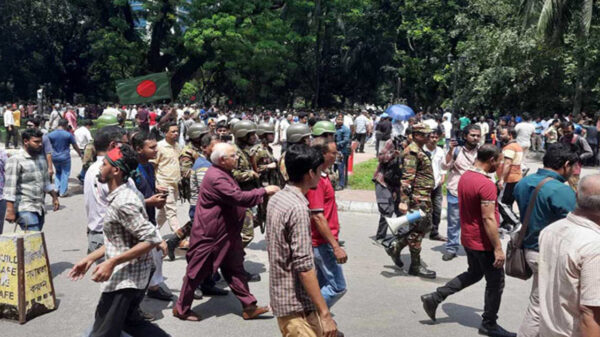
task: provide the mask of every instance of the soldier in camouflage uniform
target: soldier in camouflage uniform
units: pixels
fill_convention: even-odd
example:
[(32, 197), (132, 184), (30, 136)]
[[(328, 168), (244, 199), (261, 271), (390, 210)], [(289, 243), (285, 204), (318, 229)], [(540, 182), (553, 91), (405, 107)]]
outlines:
[[(310, 139), (311, 131), (307, 124), (300, 123), (296, 123), (289, 126), (286, 131), (286, 142), (288, 147), (293, 144), (303, 143), (310, 146)], [(285, 166), (285, 152), (281, 154), (278, 165), (281, 175), (286, 183), (289, 179)]]
[[(313, 144), (319, 144), (317, 143), (325, 144), (329, 142), (335, 142), (335, 135), (336, 131), (334, 122), (323, 120), (325, 121), (320, 121), (315, 124), (312, 129)], [(338, 186), (339, 180), (339, 175), (331, 166), (324, 171), (327, 175), (331, 182), (332, 186)]]
[[(254, 169), (252, 163), (252, 157), (250, 151), (256, 142), (256, 134), (257, 128), (256, 124), (248, 120), (243, 120), (234, 124), (233, 129), (233, 133), (235, 137), (235, 146), (238, 159), (237, 168), (232, 170), (232, 174), (242, 190), (247, 191), (260, 187), (259, 179), (259, 175)], [(254, 216), (252, 210), (247, 209), (242, 230), (242, 241), (245, 248), (254, 238)]]
[[(274, 125), (269, 123), (261, 123), (257, 129), (257, 134), (260, 138), (261, 142), (253, 147), (251, 151), (252, 159), (252, 163), (255, 171), (259, 173), (259, 184), (263, 187), (271, 185), (282, 187), (284, 183), (281, 174), (277, 168), (277, 161), (273, 155), (273, 149), (268, 145), (274, 141), (275, 131)], [(266, 209), (269, 198), (265, 197), (262, 204), (258, 205), (258, 210), (256, 219), (257, 225), (261, 227), (261, 232), (264, 233), (266, 217)]]
[(189, 141), (183, 148), (180, 154), (179, 159), (181, 175), (180, 189), (179, 189), (182, 199), (185, 200), (190, 201), (191, 194), (190, 185), (190, 176), (192, 167), (200, 155), (201, 150), (200, 142), (203, 135), (207, 134), (210, 130), (202, 123), (193, 123), (187, 131), (187, 134)]
[(408, 273), (412, 275), (428, 278), (436, 278), (436, 273), (426, 268), (422, 265), (420, 257), (422, 240), (425, 234), (430, 230), (431, 222), (432, 202), (430, 196), (434, 186), (433, 170), (431, 160), (423, 148), (427, 141), (431, 130), (426, 124), (419, 123), (412, 126), (413, 142), (405, 148), (403, 155), (403, 169), (401, 181), (401, 200), (399, 208), (402, 213), (421, 209), (427, 215), (412, 225), (407, 235), (398, 238), (386, 249), (398, 267), (402, 267), (400, 256), (401, 250), (408, 244), (411, 257), (411, 264)]

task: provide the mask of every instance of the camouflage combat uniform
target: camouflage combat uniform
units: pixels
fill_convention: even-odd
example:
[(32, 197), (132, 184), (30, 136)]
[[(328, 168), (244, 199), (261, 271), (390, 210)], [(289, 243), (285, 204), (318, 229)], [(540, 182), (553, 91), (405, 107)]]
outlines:
[[(259, 182), (254, 173), (255, 172), (252, 165), (252, 161), (250, 153), (250, 147), (248, 146), (242, 150), (238, 145), (234, 145), (238, 159), (237, 168), (232, 170), (232, 174), (242, 190), (247, 191), (260, 187)], [(245, 248), (254, 238), (254, 217), (252, 209), (247, 209), (241, 234), (242, 236), (242, 241)]]
[[(276, 158), (273, 155), (273, 150), (269, 145), (263, 144), (258, 144), (252, 148), (251, 153), (254, 168), (260, 173), (259, 182), (260, 186), (265, 187), (271, 185), (275, 185), (283, 188), (284, 182), (283, 178), (277, 167), (260, 171), (261, 167), (277, 162)], [(258, 205), (257, 216), (256, 218), (257, 224), (255, 225), (260, 226), (262, 232), (264, 233), (265, 227), (267, 205), (269, 198), (265, 197), (262, 204)]]
[(432, 165), (430, 157), (413, 141), (404, 151), (403, 156), (403, 169), (401, 181), (401, 202), (407, 204), (409, 211), (421, 209), (427, 215), (416, 222), (414, 228), (412, 228), (406, 239), (411, 252), (411, 254), (421, 250), (421, 242), (426, 232), (430, 230), (432, 208), (431, 193), (435, 185)]
[(185, 145), (180, 154), (179, 159), (181, 175), (181, 180), (179, 184), (179, 189), (182, 200), (187, 200), (191, 203), (191, 193), (190, 180), (191, 170), (196, 160), (200, 155), (199, 150), (193, 145), (190, 143)]

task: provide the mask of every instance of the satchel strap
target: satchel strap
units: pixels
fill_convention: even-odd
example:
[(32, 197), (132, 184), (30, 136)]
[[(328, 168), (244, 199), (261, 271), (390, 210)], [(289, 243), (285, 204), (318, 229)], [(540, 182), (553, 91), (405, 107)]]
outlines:
[(529, 202), (522, 226), (519, 233), (518, 240), (516, 243), (516, 247), (521, 247), (525, 235), (527, 231), (529, 221), (531, 217), (534, 207), (535, 202), (538, 194), (544, 184), (553, 179), (552, 177), (546, 177), (539, 183), (533, 193)]

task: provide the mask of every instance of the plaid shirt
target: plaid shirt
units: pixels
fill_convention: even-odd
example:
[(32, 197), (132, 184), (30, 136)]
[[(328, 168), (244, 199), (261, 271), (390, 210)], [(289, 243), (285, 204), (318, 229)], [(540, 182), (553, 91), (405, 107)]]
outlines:
[[(105, 256), (107, 260), (122, 254), (140, 242), (160, 243), (162, 239), (158, 230), (149, 220), (144, 205), (144, 199), (140, 192), (126, 184), (122, 184), (108, 195), (108, 206), (104, 220), (104, 242), (106, 249)], [(147, 253), (135, 259), (116, 266), (109, 280), (103, 283), (100, 289), (104, 292), (110, 292), (125, 288), (143, 289), (147, 286), (153, 266), (151, 254)]]
[(269, 260), (270, 296), (273, 312), (276, 317), (282, 317), (297, 313), (317, 310), (300, 281), (298, 273), (308, 271), (314, 268), (314, 262), (310, 229), (310, 220), (307, 200), (296, 187), (286, 185), (284, 189), (273, 196), (268, 203), (267, 210), (266, 228)]
[(14, 202), (15, 212), (21, 212), (26, 211), (38, 213), (40, 215), (44, 213), (44, 202), (45, 192), (49, 192), (53, 190), (54, 186), (51, 182), (48, 173), (47, 161), (44, 155), (40, 154), (33, 157), (22, 148), (20, 151), (13, 155), (7, 160), (5, 168), (5, 182), (3, 194), (5, 200)]

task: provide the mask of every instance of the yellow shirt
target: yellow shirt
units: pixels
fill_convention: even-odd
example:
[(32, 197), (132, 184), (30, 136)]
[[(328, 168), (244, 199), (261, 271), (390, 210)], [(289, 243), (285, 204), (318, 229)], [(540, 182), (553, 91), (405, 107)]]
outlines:
[(16, 127), (20, 127), (21, 111), (17, 109), (18, 110), (13, 111), (13, 114), (14, 124)]
[(156, 179), (157, 185), (174, 185), (179, 183), (181, 176), (180, 174), (179, 157), (181, 150), (178, 144), (171, 145), (165, 140), (158, 142), (157, 147), (158, 151), (156, 159), (150, 161), (154, 164), (156, 171)]

